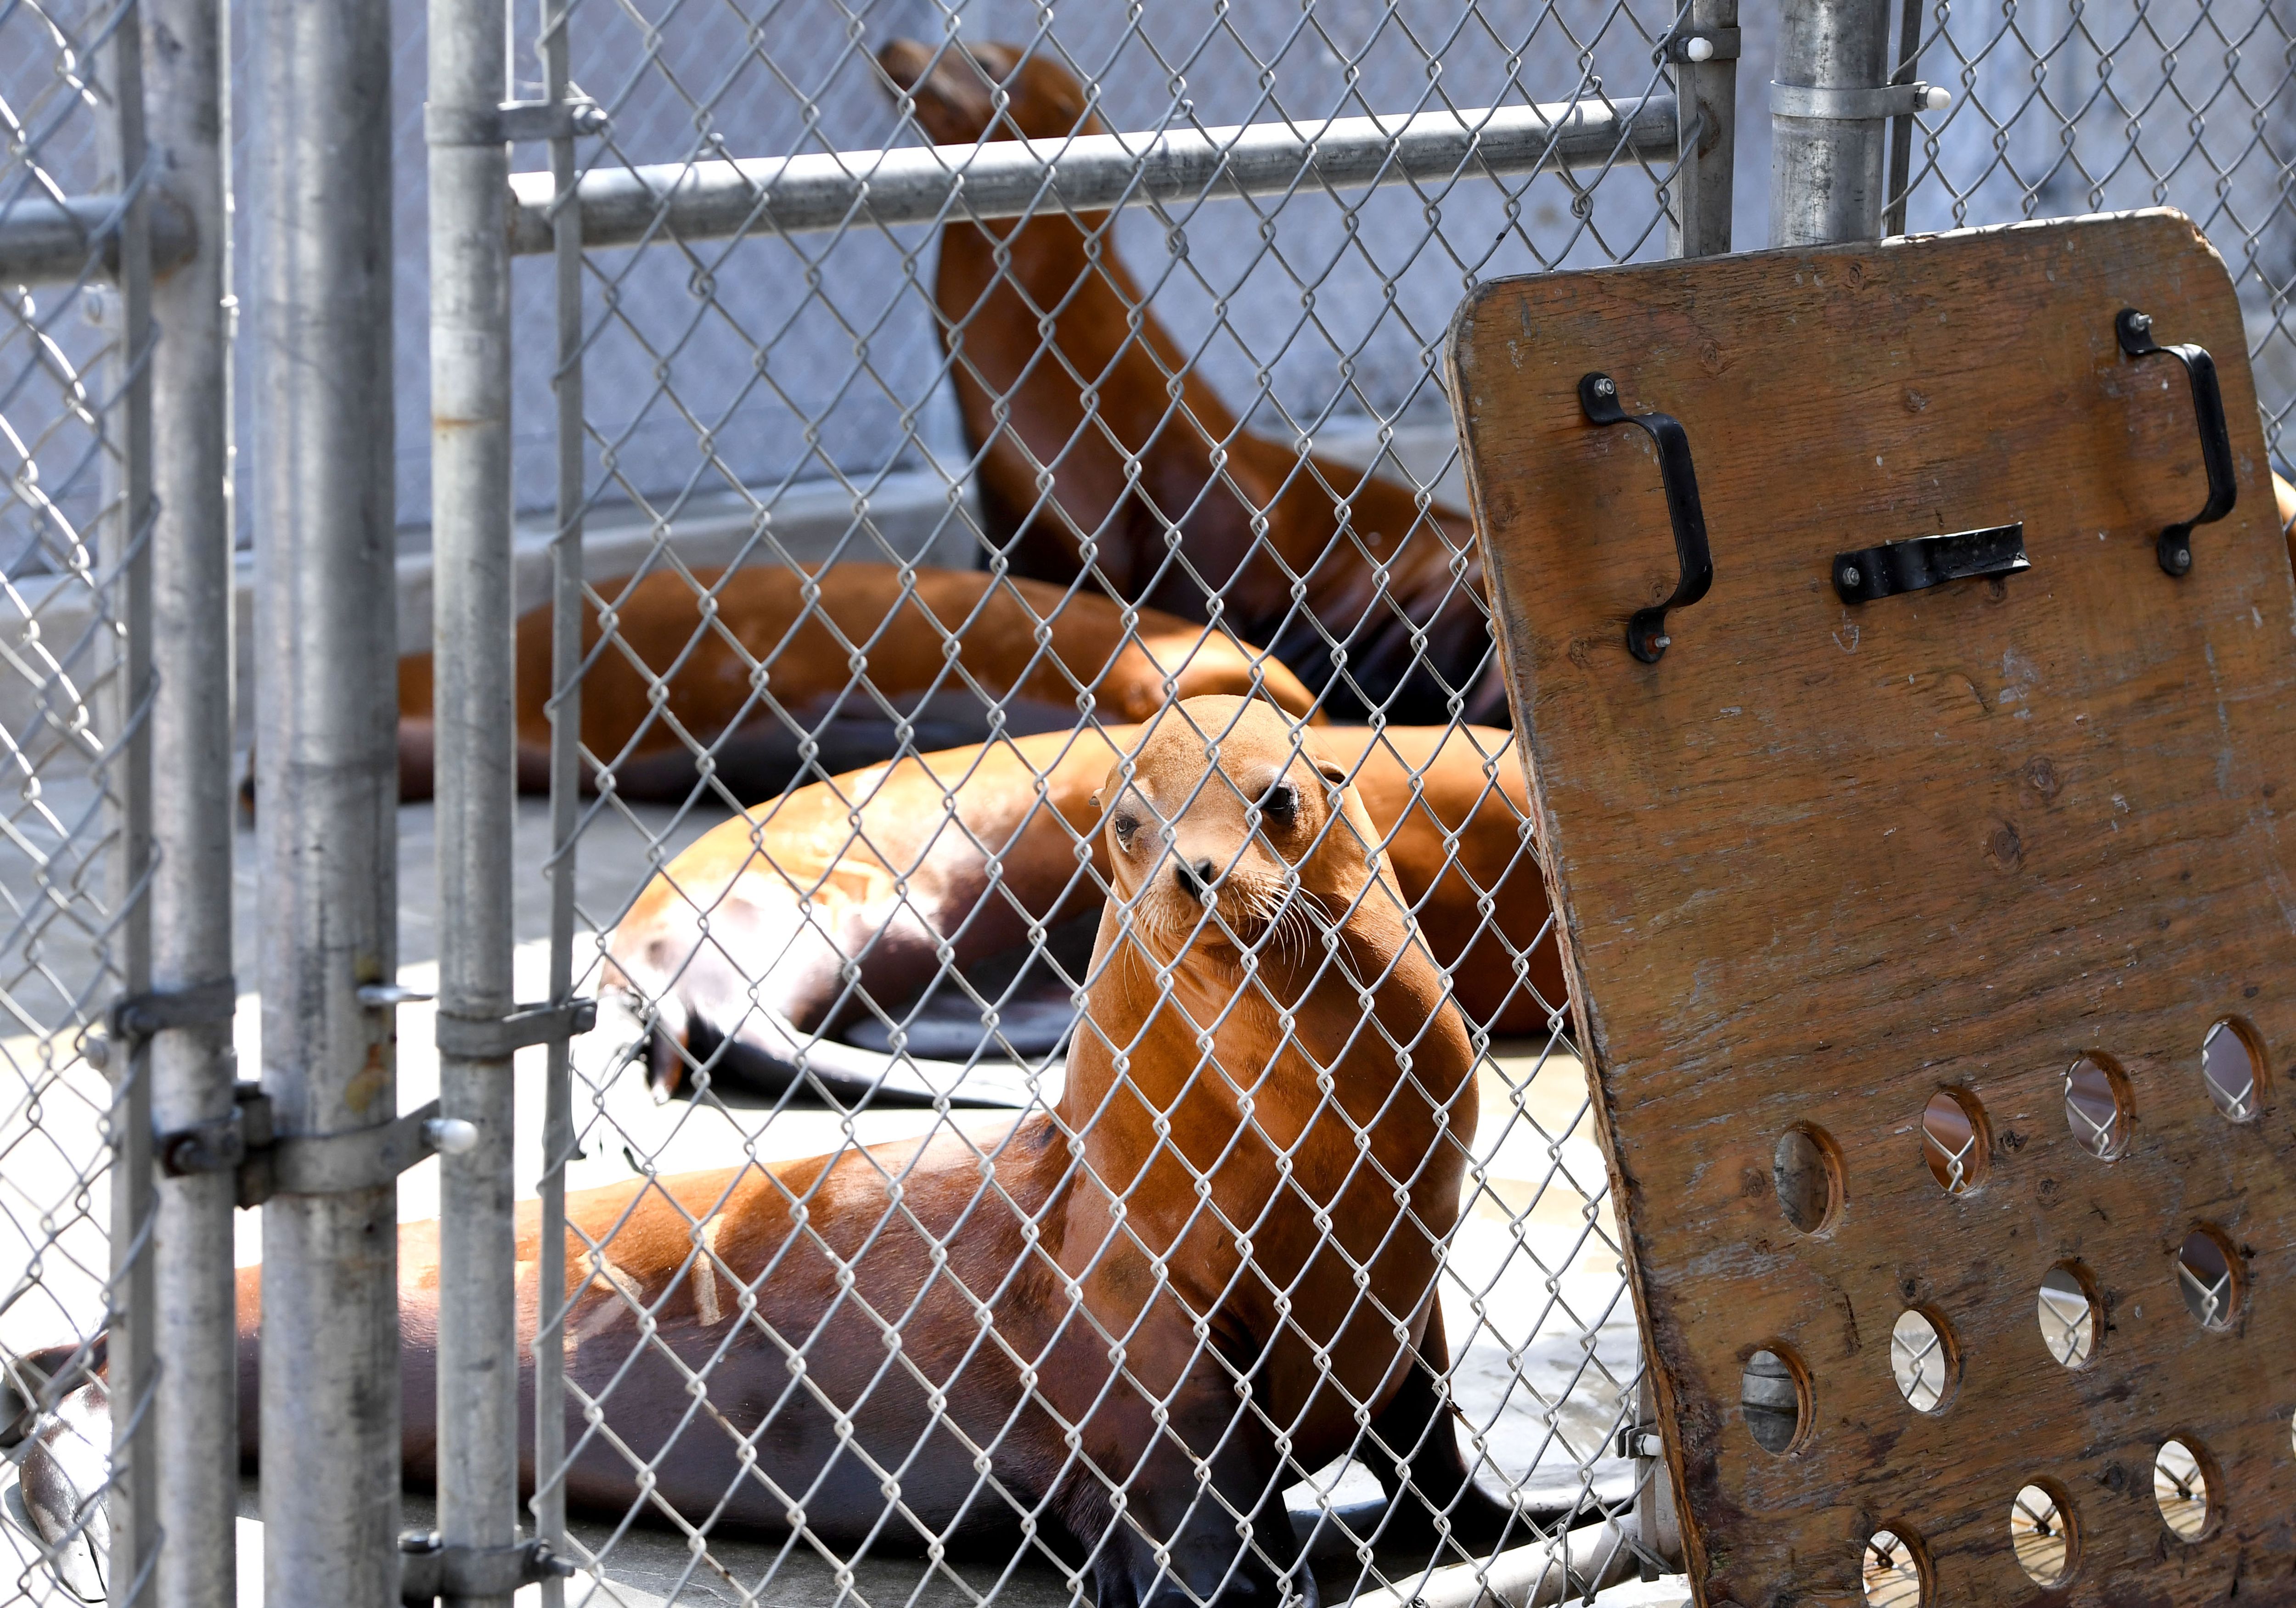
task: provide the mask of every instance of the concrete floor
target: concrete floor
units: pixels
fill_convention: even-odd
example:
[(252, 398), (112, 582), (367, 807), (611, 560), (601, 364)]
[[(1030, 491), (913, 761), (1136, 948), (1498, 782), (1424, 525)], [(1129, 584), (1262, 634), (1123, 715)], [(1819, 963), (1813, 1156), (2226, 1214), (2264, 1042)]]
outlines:
[[(1633, 1466), (1604, 1455), (1636, 1365), (1636, 1343), (1578, 1062), (1515, 1045), (1484, 1067), (1476, 1155), (1484, 1174), (1448, 1259), (1442, 1298), (1455, 1344), (1468, 1337), (1456, 1372), (1456, 1391), (1494, 1467), (1536, 1501), (1569, 1500), (1588, 1477), (1606, 1498), (1626, 1495)], [(636, 1526), (619, 1533), (583, 1524), (576, 1533), (596, 1571), (578, 1579), (567, 1600), (644, 1605), (767, 1600), (787, 1604), (956, 1604), (997, 1582), (1004, 1563), (951, 1563), (929, 1579), (912, 1559), (862, 1559), (848, 1576), (803, 1546), (689, 1538), (671, 1528)], [(611, 1018), (576, 1046), (576, 1105), (584, 1155), (570, 1170), (570, 1187), (622, 1181), (644, 1170), (668, 1172), (813, 1153), (926, 1131), (938, 1120), (931, 1111), (865, 1112), (850, 1128), (837, 1112), (652, 1103), (621, 1062), (629, 1026)], [(86, 1068), (66, 1069), (32, 1128), (24, 1107), (0, 1126), (7, 1188), (29, 1203), (70, 1199), (72, 1163), (100, 1154), (98, 1088)], [(578, 857), (578, 901), (590, 922), (608, 925), (660, 863), (723, 817), (651, 808), (598, 816)], [(94, 1319), (102, 1254), (98, 1210), (60, 1220), (52, 1212), (43, 1286), (0, 1313), (0, 1345), (49, 1343)], [(425, 991), (437, 981), (432, 810), (418, 804), (400, 809), (400, 981)], [(515, 843), (519, 997), (546, 993), (548, 885), (539, 872), (549, 838), (543, 801), (521, 801)], [(399, 1014), (399, 1103), (410, 1110), (438, 1092), (430, 1007), (409, 1005)], [(519, 1057), (519, 1193), (531, 1195), (538, 1172), (542, 1052)], [(254, 982), (258, 923), (250, 830), (240, 833), (234, 962), (243, 989)], [(1061, 1571), (1040, 1563), (1016, 1566), (996, 1591), (1013, 1608), (1051, 1608), (1073, 1596)], [(259, 1602), (260, 1530), (250, 1487), (242, 1528), (243, 1602)], [(436, 1215), (436, 1168), (405, 1174), (398, 1192), (403, 1221)], [(259, 1065), (259, 1016), (254, 994), (243, 991), (234, 1032), (243, 1077)], [(240, 1215), (237, 1260), (260, 1259), (260, 1214)], [(22, 1038), (0, 1042), (0, 1054), (25, 1064), (37, 1046)], [(422, 1500), (408, 1497), (408, 1524), (422, 1522)], [(577, 956), (595, 954), (586, 931)]]

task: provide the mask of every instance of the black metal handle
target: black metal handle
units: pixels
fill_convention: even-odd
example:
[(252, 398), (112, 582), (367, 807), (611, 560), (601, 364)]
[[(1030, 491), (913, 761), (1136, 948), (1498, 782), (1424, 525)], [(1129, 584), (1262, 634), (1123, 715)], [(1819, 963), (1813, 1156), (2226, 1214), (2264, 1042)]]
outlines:
[(1606, 374), (1590, 372), (1578, 383), (1578, 395), (1586, 417), (1597, 427), (1628, 423), (1647, 432), (1656, 450), (1681, 573), (1672, 595), (1661, 603), (1636, 611), (1627, 626), (1628, 650), (1642, 662), (1656, 663), (1671, 644), (1664, 627), (1669, 610), (1693, 605), (1707, 595), (1713, 578), (1713, 566), (1686, 434), (1676, 418), (1660, 412), (1628, 415), (1620, 407), (1616, 383)]
[(2237, 491), (2227, 427), (2214, 361), (2208, 350), (2196, 344), (2160, 345), (2152, 339), (2151, 316), (2135, 308), (2123, 308), (2116, 316), (2115, 330), (2120, 349), (2132, 360), (2163, 354), (2178, 360), (2188, 374), (2209, 488), (2208, 503), (2191, 521), (2167, 526), (2159, 536), (2157, 552), (2161, 569), (2173, 577), (2184, 577), (2193, 565), (2189, 537), (2193, 528), (2220, 520), (2234, 507)]

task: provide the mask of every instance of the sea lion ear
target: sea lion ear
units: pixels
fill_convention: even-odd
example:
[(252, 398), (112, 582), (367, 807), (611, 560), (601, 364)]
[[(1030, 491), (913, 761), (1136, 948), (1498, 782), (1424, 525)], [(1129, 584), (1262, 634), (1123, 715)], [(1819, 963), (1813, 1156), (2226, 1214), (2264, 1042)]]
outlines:
[(1349, 783), (1349, 774), (1346, 767), (1337, 761), (1321, 757), (1310, 756), (1311, 761), (1321, 775), (1335, 787), (1344, 788)]
[(1089, 797), (1089, 804), (1091, 808), (1096, 815), (1103, 812), (1102, 798), (1100, 792), (1095, 791)]
[(879, 53), (879, 62), (895, 86), (912, 95), (917, 122), (938, 144), (972, 144), (986, 132), (995, 115), (989, 84), (978, 63), (977, 53), (967, 53), (952, 44), (939, 50), (916, 40), (894, 40)]

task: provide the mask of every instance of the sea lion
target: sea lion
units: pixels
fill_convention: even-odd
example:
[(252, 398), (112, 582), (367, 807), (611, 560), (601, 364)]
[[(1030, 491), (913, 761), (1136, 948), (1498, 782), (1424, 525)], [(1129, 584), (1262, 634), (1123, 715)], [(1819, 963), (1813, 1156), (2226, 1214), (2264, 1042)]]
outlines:
[[(941, 233), (934, 291), (988, 532), (1021, 573), (1066, 584), (1088, 570), (1120, 596), (1201, 620), (1213, 596), (1238, 634), (1263, 643), (1321, 694), (1335, 719), (1358, 719), (1378, 706), (1395, 722), (1442, 722), (1460, 696), (1467, 720), (1505, 725), (1509, 716), (1483, 600), (1485, 589), (1472, 521), (1387, 480), (1245, 430), (1156, 318), (1118, 255), (1107, 212), (1071, 215), (1050, 205), (1025, 220), (951, 221)], [(878, 57), (891, 83), (910, 98), (917, 122), (938, 144), (1107, 134), (1073, 76), (1048, 58), (1006, 45), (895, 40)], [(1177, 525), (1183, 563), (1176, 564), (1166, 537)], [(1305, 578), (1307, 610), (1293, 598), (1294, 576)], [(1333, 651), (1345, 650), (1345, 672), (1334, 673)]]
[[(1261, 701), (1191, 699), (1102, 777), (1111, 888), (1096, 934), (1085, 1020), (1059, 1105), (979, 1128), (795, 1161), (632, 1183), (569, 1196), (566, 1284), (548, 1303), (564, 1323), (570, 1508), (616, 1520), (653, 1501), (727, 1530), (784, 1531), (798, 1521), (826, 1546), (1020, 1546), (1033, 1533), (1091, 1575), (1099, 1608), (1256, 1607), (1316, 1592), (1281, 1493), (1338, 1456), (1355, 1455), (1387, 1489), (1414, 1491), (1390, 1507), (1379, 1538), (1492, 1548), (1527, 1517), (1472, 1485), (1435, 1376), (1447, 1366), (1434, 1283), (1441, 1245), (1457, 1219), (1475, 1111), (1474, 1053), (1341, 765)], [(417, 1486), (436, 1477), (437, 1224), (399, 1231), (404, 1473)], [(543, 1323), (537, 1207), (517, 1217), (519, 1388), (531, 1429), (535, 1338)], [(257, 1456), (261, 1271), (242, 1268), (237, 1282), (242, 1455)], [(39, 1441), (25, 1464), (60, 1512), (74, 1510), (63, 1448)], [(103, 1445), (100, 1386), (51, 1426)]]
[[(830, 775), (901, 752), (905, 726), (912, 746), (929, 750), (986, 737), (1073, 727), (1085, 693), (1105, 718), (1139, 721), (1176, 696), (1262, 690), (1287, 710), (1309, 717), (1314, 700), (1282, 663), (1218, 632), (1146, 609), (1128, 641), (1122, 609), (1103, 597), (1028, 579), (842, 561), (808, 571), (774, 563), (729, 570), (666, 569), (597, 586), (612, 608), (616, 638), (603, 652), (598, 608), (585, 603), (582, 734), (589, 760), (611, 766), (620, 796), (678, 801), (700, 783), (696, 750), (710, 750), (713, 776), (742, 803), (767, 799), (806, 773)], [(522, 791), (547, 791), (553, 624), (547, 605), (521, 617), (515, 636), (518, 768)], [(401, 799), (432, 795), (432, 660), (428, 653), (403, 657), (399, 669)], [(668, 680), (668, 697), (658, 709), (652, 696), (655, 677)]]
[[(1109, 866), (1094, 794), (1110, 765), (1144, 739), (1147, 727), (1119, 726), (1026, 737), (906, 759), (817, 783), (718, 826), (679, 855), (644, 890), (609, 937), (609, 981), (647, 1017), (647, 1080), (663, 1098), (706, 1067), (714, 1086), (779, 1093), (804, 1073), (840, 1098), (948, 1095), (964, 1078), (965, 1098), (1024, 1105), (1031, 1096), (1027, 1074), (1000, 1058), (965, 1067), (982, 1038), (981, 1000), (997, 1010), (998, 1052), (1028, 1059), (1051, 1054), (1066, 1033)], [(1434, 961), (1448, 973), (1455, 999), (1475, 1026), (1501, 1037), (1544, 1032), (1565, 998), (1557, 946), (1538, 942), (1549, 909), (1528, 833), (1529, 796), (1507, 733), (1490, 727), (1332, 728), (1316, 734), (1319, 750), (1347, 767)], [(1030, 954), (1031, 928), (1046, 934), (1046, 954)], [(888, 1062), (892, 1028), (899, 1028), (904, 1054)]]

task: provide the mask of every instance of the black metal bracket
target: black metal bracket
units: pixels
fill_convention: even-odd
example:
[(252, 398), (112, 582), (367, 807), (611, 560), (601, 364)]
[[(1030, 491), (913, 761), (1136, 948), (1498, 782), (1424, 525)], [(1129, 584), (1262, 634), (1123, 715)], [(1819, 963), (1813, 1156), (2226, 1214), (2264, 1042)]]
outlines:
[(404, 1532), (399, 1540), (400, 1571), (399, 1599), (403, 1604), (428, 1604), (441, 1597), (508, 1596), (523, 1586), (575, 1575), (578, 1568), (572, 1561), (556, 1556), (546, 1543), (536, 1538), (500, 1547), (448, 1546), (436, 1530)]
[(219, 1171), (236, 1174), (236, 1203), (242, 1208), (257, 1207), (276, 1194), (328, 1194), (380, 1187), (436, 1153), (460, 1153), (476, 1142), (477, 1132), (468, 1122), (441, 1118), (438, 1100), (389, 1122), (326, 1135), (280, 1136), (275, 1133), (273, 1103), (254, 1082), (235, 1084), (231, 1115), (160, 1134), (155, 1138), (155, 1159), (162, 1177), (180, 1177)]
[(2160, 345), (2153, 340), (2151, 316), (2135, 308), (2124, 308), (2116, 316), (2115, 332), (2121, 351), (2133, 360), (2163, 354), (2180, 362), (2188, 376), (2209, 488), (2207, 504), (2194, 519), (2165, 527), (2158, 537), (2157, 553), (2161, 568), (2172, 577), (2183, 578), (2193, 567), (2189, 535), (2195, 527), (2221, 520), (2236, 505), (2237, 485), (2226, 422), (2215, 364), (2209, 351), (2196, 344)]
[(1833, 582), (1844, 603), (1858, 604), (1963, 578), (2005, 576), (2031, 568), (2024, 548), (2022, 521), (2006, 525), (1892, 541), (1875, 547), (1837, 554), (1833, 562)]
[(588, 1032), (596, 1025), (595, 999), (578, 997), (558, 1005), (546, 1002), (519, 1004), (509, 1015), (498, 1018), (478, 1018), (450, 1015), (442, 1009), (437, 1015), (434, 1035), (435, 1046), (444, 1054), (471, 1060), (504, 1060), (523, 1047), (561, 1040)]
[(1673, 593), (1664, 603), (1637, 611), (1628, 622), (1627, 639), (1630, 652), (1642, 662), (1656, 663), (1671, 644), (1664, 628), (1668, 611), (1693, 605), (1706, 595), (1713, 580), (1713, 566), (1686, 434), (1676, 418), (1661, 413), (1627, 414), (1620, 406), (1616, 384), (1608, 374), (1589, 373), (1578, 383), (1578, 398), (1587, 418), (1596, 426), (1630, 424), (1649, 434), (1656, 451), (1681, 574)]

